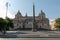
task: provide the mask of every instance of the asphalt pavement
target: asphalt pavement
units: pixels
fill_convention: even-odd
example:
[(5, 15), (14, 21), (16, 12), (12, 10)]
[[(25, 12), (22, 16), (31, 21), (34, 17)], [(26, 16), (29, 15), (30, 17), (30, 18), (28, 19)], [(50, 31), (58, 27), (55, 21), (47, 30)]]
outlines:
[(51, 37), (56, 38), (60, 38), (60, 31), (39, 31), (35, 32), (29, 31), (6, 31), (6, 32), (5, 36), (4, 34), (0, 35), (0, 38), (53, 38)]

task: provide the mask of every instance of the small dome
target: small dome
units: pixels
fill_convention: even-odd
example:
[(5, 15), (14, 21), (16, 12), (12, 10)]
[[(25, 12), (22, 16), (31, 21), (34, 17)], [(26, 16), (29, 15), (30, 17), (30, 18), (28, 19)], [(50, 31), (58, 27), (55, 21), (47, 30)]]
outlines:
[(41, 9), (41, 15), (45, 15), (45, 14)]
[(17, 14), (20, 15), (21, 15), (20, 11), (18, 10)]
[(41, 13), (39, 13), (39, 16), (43, 15), (44, 17), (45, 15), (45, 14), (41, 9)]
[(22, 16), (19, 10), (18, 10), (17, 14), (14, 16), (17, 18), (22, 17)]
[(22, 16), (20, 11), (18, 10), (17, 14), (15, 15), (18, 15)]
[(44, 12), (41, 10), (41, 13), (39, 13), (39, 18), (44, 19), (46, 17)]

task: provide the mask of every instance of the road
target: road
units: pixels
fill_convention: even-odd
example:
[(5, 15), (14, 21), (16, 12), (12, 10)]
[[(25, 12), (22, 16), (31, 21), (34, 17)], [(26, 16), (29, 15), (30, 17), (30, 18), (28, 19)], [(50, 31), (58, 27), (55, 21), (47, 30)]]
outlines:
[(8, 38), (30, 38), (31, 37), (38, 38), (41, 37), (39, 38), (44, 37), (60, 37), (60, 32), (58, 31), (39, 31), (35, 32), (29, 31), (7, 31), (5, 35), (0, 35), (0, 39), (1, 37)]
[(0, 40), (60, 40), (60, 38), (0, 38)]

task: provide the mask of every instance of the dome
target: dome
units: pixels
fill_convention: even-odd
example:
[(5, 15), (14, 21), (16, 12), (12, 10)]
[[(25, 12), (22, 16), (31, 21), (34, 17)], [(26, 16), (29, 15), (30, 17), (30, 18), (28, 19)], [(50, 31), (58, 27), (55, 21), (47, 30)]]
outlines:
[(19, 10), (18, 11), (16, 15), (19, 16), (17, 15), (22, 16)]
[(45, 14), (41, 9), (41, 13), (39, 13), (39, 16), (43, 15), (44, 17), (45, 15)]
[(20, 11), (18, 10), (17, 14), (20, 15), (21, 15)]
[(17, 15), (16, 13), (15, 18), (19, 18), (22, 17), (22, 16), (19, 10), (18, 9)]
[(40, 19), (44, 19), (46, 17), (44, 12), (41, 10), (41, 13), (39, 13), (39, 17)]
[(41, 15), (45, 15), (45, 14), (41, 9)]

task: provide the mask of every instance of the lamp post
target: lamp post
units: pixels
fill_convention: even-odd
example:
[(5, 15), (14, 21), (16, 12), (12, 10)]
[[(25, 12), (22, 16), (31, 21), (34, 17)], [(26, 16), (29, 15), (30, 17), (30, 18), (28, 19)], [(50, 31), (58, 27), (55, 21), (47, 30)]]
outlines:
[(7, 1), (6, 4), (6, 18), (7, 18), (8, 6), (9, 6)]
[[(6, 16), (5, 20), (7, 17), (8, 7), (9, 5), (7, 1), (6, 4)], [(4, 35), (6, 32), (6, 27), (4, 27)], [(7, 25), (6, 24), (6, 26), (7, 26)]]

